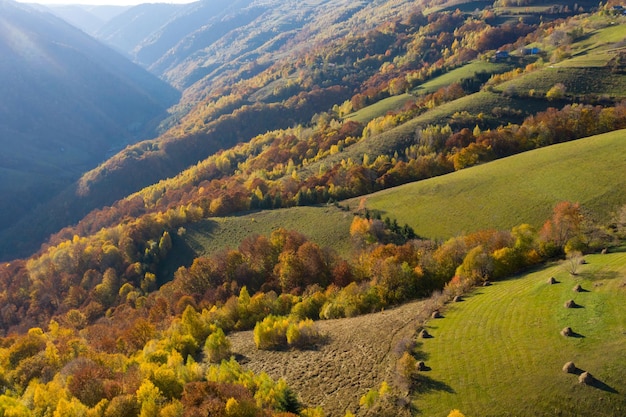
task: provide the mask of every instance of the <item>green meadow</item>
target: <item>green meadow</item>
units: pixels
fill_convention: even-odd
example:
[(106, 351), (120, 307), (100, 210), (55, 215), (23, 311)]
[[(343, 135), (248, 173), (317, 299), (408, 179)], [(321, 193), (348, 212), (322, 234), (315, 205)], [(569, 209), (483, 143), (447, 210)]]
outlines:
[[(426, 326), (433, 339), (420, 339), (420, 354), (431, 370), (423, 373), (414, 400), (419, 415), (444, 416), (452, 409), (458, 409), (468, 416), (622, 416), (626, 414), (626, 309), (626, 252), (585, 256), (589, 264), (581, 265), (579, 274), (572, 277), (560, 263), (486, 287), (481, 287), (457, 303), (449, 304), (442, 319), (431, 319)], [(578, 375), (584, 371), (591, 373), (597, 380), (591, 385), (579, 384)], [(562, 366), (572, 360), (577, 368), (574, 374), (563, 372)], [(572, 327), (574, 337), (561, 336), (560, 331), (565, 327)], [(563, 304), (572, 298), (581, 308), (567, 309)], [(579, 283), (585, 292), (575, 292), (571, 289)], [(555, 277), (558, 283), (548, 284), (549, 277)]]
[[(608, 220), (615, 209), (626, 203), (626, 139), (626, 131), (622, 130), (535, 150), (466, 169), (447, 175), (384, 190), (366, 197), (366, 206), (392, 218), (396, 218), (400, 224), (406, 223), (413, 227), (418, 235), (433, 238), (447, 238), (460, 233), (492, 228), (509, 229), (524, 222), (539, 227), (549, 217), (555, 204), (561, 201), (578, 202), (600, 220)], [(351, 205), (357, 204), (359, 199), (350, 200)]]

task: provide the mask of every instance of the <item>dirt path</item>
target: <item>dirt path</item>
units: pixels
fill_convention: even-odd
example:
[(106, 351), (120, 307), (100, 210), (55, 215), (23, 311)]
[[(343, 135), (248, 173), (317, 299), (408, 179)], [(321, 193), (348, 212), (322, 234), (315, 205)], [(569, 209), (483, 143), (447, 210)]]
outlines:
[(382, 381), (392, 382), (396, 356), (393, 351), (402, 339), (412, 337), (416, 331), (418, 311), (424, 306), (424, 302), (412, 302), (390, 310), (353, 318), (322, 321), (317, 322), (322, 333), (328, 336), (328, 343), (317, 350), (301, 351), (258, 351), (254, 343), (252, 331), (235, 333), (229, 336), (233, 346), (233, 352), (243, 356), (241, 361), (245, 367), (257, 373), (263, 371), (274, 378), (284, 378), (292, 389), (296, 392), (302, 403), (307, 406), (322, 406), (328, 416), (343, 416), (346, 410), (356, 412), (359, 407), (359, 399), (371, 388), (377, 388)]

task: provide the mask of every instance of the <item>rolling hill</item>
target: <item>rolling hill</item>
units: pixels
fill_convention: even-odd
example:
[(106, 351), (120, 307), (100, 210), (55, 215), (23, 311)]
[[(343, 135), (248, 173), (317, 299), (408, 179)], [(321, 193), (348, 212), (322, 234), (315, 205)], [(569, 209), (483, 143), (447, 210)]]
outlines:
[[(516, 224), (527, 223), (539, 228), (556, 203), (560, 201), (578, 202), (596, 215), (598, 220), (607, 221), (621, 205), (626, 204), (626, 196), (621, 190), (626, 189), (625, 178), (617, 173), (626, 171), (626, 143), (624, 139), (626, 131), (621, 130), (524, 153), (446, 175), (378, 192), (365, 197), (367, 208), (411, 225), (419, 235), (431, 238), (448, 238), (463, 232), (467, 233), (488, 228), (509, 229)], [(359, 198), (347, 201), (353, 208), (359, 205)]]

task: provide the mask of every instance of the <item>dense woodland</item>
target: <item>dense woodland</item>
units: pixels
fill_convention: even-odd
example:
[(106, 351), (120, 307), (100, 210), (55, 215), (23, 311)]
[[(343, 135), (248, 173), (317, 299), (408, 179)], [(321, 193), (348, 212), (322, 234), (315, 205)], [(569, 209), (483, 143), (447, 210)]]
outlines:
[[(587, 12), (583, 6), (574, 10), (554, 10), (557, 18), (533, 23), (498, 15), (490, 8), (476, 12), (444, 10), (424, 15), (420, 9), (370, 31), (316, 46), (295, 60), (278, 62), (266, 68), (243, 68), (235, 81), (209, 90), (200, 102), (160, 138), (128, 147), (82, 179), (79, 193), (102, 206), (51, 237), (35, 256), (0, 264), (0, 386), (0, 415), (13, 416), (253, 416), (324, 415), (314, 404), (301, 404), (285, 382), (247, 371), (232, 357), (228, 333), (253, 329), (258, 349), (303, 349), (325, 342), (314, 320), (340, 318), (378, 311), (441, 291), (454, 295), (484, 281), (501, 279), (542, 262), (568, 256), (574, 266), (583, 254), (615, 245), (626, 237), (625, 209), (609, 224), (600, 224), (576, 202), (561, 202), (540, 230), (523, 223), (509, 230), (484, 230), (441, 241), (421, 238), (418, 231), (373, 211), (352, 208), (351, 256), (343, 257), (294, 230), (279, 229), (267, 236), (248, 236), (238, 247), (195, 259), (190, 265), (181, 265), (172, 277), (162, 275), (163, 264), (172, 260), (174, 242), (185, 237), (185, 227), (208, 217), (304, 205), (333, 204), (350, 211), (342, 200), (409, 182), (425, 179), (537, 148), (626, 127), (626, 106), (619, 97), (572, 93), (558, 84), (546, 91), (520, 92), (499, 88), (505, 82), (567, 57), (569, 44), (596, 24), (583, 15), (570, 18), (566, 15)], [(538, 57), (513, 56), (507, 63), (507, 69), (497, 74), (478, 73), (425, 94), (413, 94), (403, 107), (363, 123), (349, 118), (352, 113), (380, 100), (414, 91), (423, 83), (478, 58), (490, 62), (499, 48), (512, 51), (536, 42), (551, 50)], [(533, 113), (514, 108), (493, 108), (490, 114), (456, 113), (442, 123), (421, 125), (388, 147), (379, 148), (377, 138), (442, 105), (476, 93), (499, 94), (539, 104)], [(104, 203), (104, 189), (118, 200)], [(610, 14), (609, 4), (597, 16)], [(364, 145), (372, 152), (352, 151)]]

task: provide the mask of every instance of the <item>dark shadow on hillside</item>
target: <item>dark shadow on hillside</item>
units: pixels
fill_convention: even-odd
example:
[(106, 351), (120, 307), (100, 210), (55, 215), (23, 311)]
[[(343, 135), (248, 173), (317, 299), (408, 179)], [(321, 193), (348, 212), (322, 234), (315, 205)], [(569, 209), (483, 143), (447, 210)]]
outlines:
[(454, 389), (444, 382), (435, 380), (429, 377), (422, 374), (418, 374), (414, 379), (412, 385), (412, 391), (415, 393), (422, 394), (431, 392), (436, 391), (443, 391), (449, 393), (455, 393)]
[(607, 392), (611, 393), (618, 394), (619, 392), (610, 386), (605, 383), (594, 378), (592, 382), (588, 385), (597, 389)]
[(621, 274), (616, 271), (598, 271), (594, 272), (582, 272), (577, 275), (576, 278), (583, 278), (592, 281), (609, 280), (621, 277)]
[(233, 355), (236, 361), (240, 364), (242, 364), (242, 365), (247, 363), (251, 361), (250, 360), (247, 356), (240, 354), (236, 353)]
[(194, 249), (187, 243), (187, 241), (176, 233), (171, 233), (170, 235), (172, 243), (172, 247), (164, 261), (159, 265), (157, 277), (160, 277), (158, 284), (160, 286), (174, 279), (174, 274), (181, 266), (188, 267), (192, 265), (193, 261), (198, 255)]

